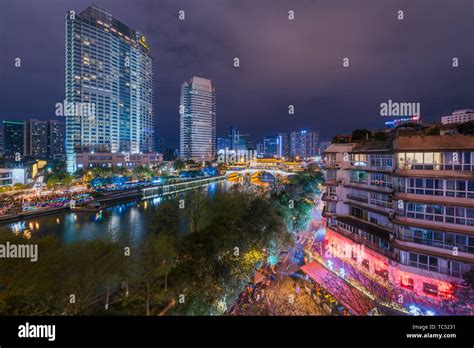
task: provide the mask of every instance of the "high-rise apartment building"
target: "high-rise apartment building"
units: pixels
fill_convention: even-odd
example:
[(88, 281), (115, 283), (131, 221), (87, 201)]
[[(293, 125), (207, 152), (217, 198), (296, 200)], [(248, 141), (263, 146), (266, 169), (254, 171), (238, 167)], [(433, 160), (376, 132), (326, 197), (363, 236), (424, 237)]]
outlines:
[(280, 133), (277, 135), (281, 136), (282, 146), (282, 157), (288, 158), (291, 157), (291, 153), (290, 149), (291, 145), (290, 138), (290, 134), (288, 133)]
[(184, 82), (181, 88), (180, 109), (180, 157), (185, 160), (190, 159), (201, 162), (214, 160), (216, 153), (216, 106), (215, 89), (210, 80), (198, 77), (194, 77), (188, 82)]
[(63, 158), (64, 154), (64, 145), (65, 125), (63, 121), (57, 120), (45, 120), (31, 119), (25, 122), (25, 156), (34, 159)]
[(25, 121), (11, 121), (7, 120), (3, 122), (4, 146), (4, 155), (5, 159), (12, 160), (21, 160), (25, 154)]
[(59, 156), (64, 156), (65, 152), (65, 122), (58, 120), (48, 120), (48, 154), (50, 158), (55, 158), (56, 156), (61, 157)]
[(269, 135), (264, 137), (264, 156), (266, 157), (270, 157), (281, 158), (283, 153), (282, 135)]
[(79, 14), (71, 11), (66, 14), (66, 96), (63, 108), (66, 119), (66, 148), (67, 170), (73, 172), (77, 170), (76, 154), (86, 152), (116, 153), (121, 152), (134, 154), (141, 153), (151, 153), (154, 149), (153, 86), (153, 62), (148, 41), (142, 33), (130, 28), (113, 17), (110, 11), (95, 6), (91, 6)]
[(309, 131), (303, 130), (301, 131), (291, 132), (289, 136), (290, 146), (290, 156), (295, 157), (306, 158), (313, 157), (318, 155), (319, 133), (316, 131)]
[(49, 154), (48, 147), (48, 121), (35, 119), (31, 119), (25, 122), (25, 142), (26, 146), (25, 150), (25, 154), (29, 157), (37, 159), (42, 159), (47, 158)]
[(359, 263), (360, 268), (364, 268), (382, 283), (386, 283), (408, 299), (411, 294), (439, 304), (456, 298), (463, 274), (474, 266), (474, 137), (461, 135), (445, 136), (393, 133), (392, 138), (386, 141), (366, 141), (344, 144), (333, 144), (326, 149), (326, 191), (323, 198), (326, 204), (325, 213), (328, 233), (335, 233), (367, 247), (366, 255)]
[(228, 151), (231, 147), (231, 143), (230, 138), (217, 138), (217, 152), (228, 149)]
[(257, 157), (261, 158), (264, 157), (265, 153), (265, 148), (263, 143), (257, 143), (256, 149), (257, 153)]
[(0, 158), (3, 158), (4, 154), (4, 140), (3, 127), (0, 127)]

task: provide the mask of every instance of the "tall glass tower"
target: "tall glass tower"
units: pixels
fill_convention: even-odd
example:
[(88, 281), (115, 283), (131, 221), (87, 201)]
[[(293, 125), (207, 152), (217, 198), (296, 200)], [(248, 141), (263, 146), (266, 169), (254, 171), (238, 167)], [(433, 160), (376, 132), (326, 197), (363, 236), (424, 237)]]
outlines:
[(210, 80), (198, 77), (194, 77), (188, 82), (184, 82), (181, 87), (180, 110), (180, 157), (183, 159), (190, 159), (201, 162), (214, 160), (216, 152), (216, 105), (215, 90)]
[(66, 122), (66, 149), (67, 171), (72, 172), (76, 171), (76, 154), (84, 152), (129, 153), (148, 153), (154, 151), (153, 87), (153, 60), (147, 40), (140, 32), (132, 29), (115, 19), (109, 11), (96, 6), (91, 6), (79, 14), (69, 10), (65, 18), (66, 42), (66, 97), (64, 103)]

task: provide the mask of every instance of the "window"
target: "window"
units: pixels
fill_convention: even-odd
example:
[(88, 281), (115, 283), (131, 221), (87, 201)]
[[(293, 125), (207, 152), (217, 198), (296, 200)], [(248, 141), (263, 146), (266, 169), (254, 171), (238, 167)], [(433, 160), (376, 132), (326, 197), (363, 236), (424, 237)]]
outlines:
[(396, 155), (398, 168), (403, 169), (430, 170), (457, 170), (470, 171), (474, 170), (474, 159), (473, 152), (447, 152), (443, 153), (437, 152), (425, 152), (423, 153), (419, 152), (415, 153), (407, 152), (397, 153)]
[(425, 220), (450, 223), (454, 224), (474, 226), (474, 209), (470, 208), (446, 206), (434, 204), (416, 203), (411, 202), (406, 205), (406, 217)]
[(390, 154), (373, 154), (371, 155), (370, 156), (370, 166), (377, 167), (392, 168), (393, 166), (393, 162), (392, 155)]
[(365, 154), (351, 154), (351, 165), (356, 166), (367, 166), (368, 164), (367, 155)]
[(391, 188), (392, 184), (390, 175), (388, 175), (384, 173), (371, 173), (370, 176), (370, 185), (375, 186)]
[(350, 176), (350, 180), (351, 182), (356, 183), (367, 184), (368, 182), (368, 175), (366, 172), (362, 171), (351, 171)]
[(392, 206), (392, 201), (389, 195), (384, 194), (380, 193), (372, 192), (370, 194), (370, 204), (371, 204), (385, 208), (391, 208)]

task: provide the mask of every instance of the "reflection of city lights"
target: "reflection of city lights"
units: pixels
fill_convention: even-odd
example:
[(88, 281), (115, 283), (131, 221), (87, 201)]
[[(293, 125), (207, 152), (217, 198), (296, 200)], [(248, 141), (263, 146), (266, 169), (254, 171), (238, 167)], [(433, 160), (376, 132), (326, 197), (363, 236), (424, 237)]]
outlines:
[(24, 221), (20, 221), (22, 222), (18, 222), (11, 225), (11, 228), (13, 232), (18, 233), (22, 231), (26, 228), (26, 225)]
[(427, 316), (434, 316), (435, 314), (433, 311), (429, 310), (427, 310), (426, 313)]
[(330, 270), (333, 270), (333, 263), (330, 259), (328, 262), (327, 260), (327, 265)]
[(345, 277), (345, 269), (343, 268), (342, 267), (339, 271), (339, 275), (343, 278)]

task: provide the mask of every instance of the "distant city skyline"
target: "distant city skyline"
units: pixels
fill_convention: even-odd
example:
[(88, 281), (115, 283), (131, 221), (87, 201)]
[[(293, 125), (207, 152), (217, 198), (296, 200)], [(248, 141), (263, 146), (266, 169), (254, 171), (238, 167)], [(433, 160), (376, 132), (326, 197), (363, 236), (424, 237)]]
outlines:
[[(360, 1), (324, 2), (278, 0), (272, 1), (219, 1), (197, 2), (188, 0), (168, 1), (137, 1), (132, 7), (128, 1), (115, 0), (25, 1), (6, 1), (2, 6), (2, 23), (12, 35), (2, 35), (0, 45), (3, 53), (0, 57), (0, 120), (52, 119), (55, 104), (64, 100), (64, 18), (69, 9), (79, 13), (92, 4), (109, 9), (118, 20), (147, 34), (153, 54), (157, 58), (154, 64), (155, 129), (159, 138), (165, 138), (166, 147), (179, 147), (179, 100), (181, 83), (193, 76), (204, 76), (212, 81), (218, 92), (217, 138), (225, 135), (232, 123), (256, 143), (268, 133), (298, 129), (319, 129), (321, 141), (337, 134), (349, 133), (356, 128), (383, 128), (386, 120), (379, 115), (380, 103), (389, 100), (420, 103), (422, 120), (436, 121), (458, 109), (472, 108), (474, 104), (470, 85), (474, 75), (474, 47), (465, 44), (474, 28), (469, 9), (474, 9), (474, 4), (468, 0), (450, 1), (364, 1), (368, 6), (361, 6)], [(294, 10), (295, 20), (288, 20), (288, 10)], [(404, 10), (404, 20), (397, 20), (398, 10)], [(179, 20), (179, 10), (185, 10), (185, 20)], [(452, 58), (457, 58), (460, 66), (452, 67)], [(21, 67), (15, 67), (15, 58), (21, 58)], [(349, 67), (343, 67), (343, 58), (349, 58)], [(290, 105), (294, 105), (294, 115), (287, 112)], [(239, 58), (239, 67), (234, 67), (234, 58)], [(345, 25), (334, 25), (343, 19)]]

